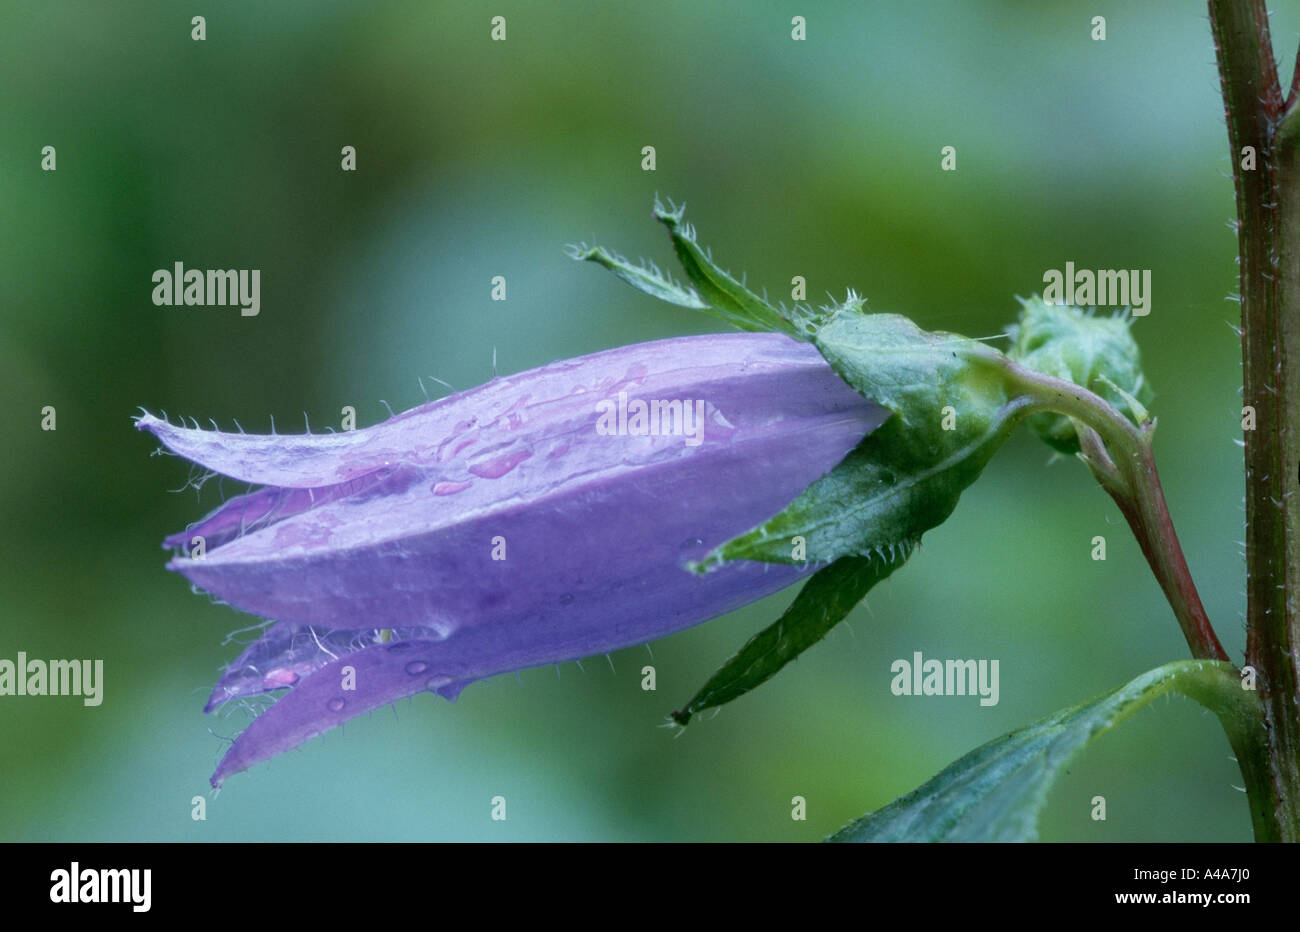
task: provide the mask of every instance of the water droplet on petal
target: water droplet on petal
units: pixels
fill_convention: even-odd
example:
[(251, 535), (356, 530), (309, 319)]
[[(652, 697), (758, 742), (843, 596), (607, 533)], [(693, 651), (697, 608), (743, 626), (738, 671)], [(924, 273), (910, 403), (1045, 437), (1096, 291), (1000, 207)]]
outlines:
[(568, 605), (572, 603), (575, 597), (572, 593), (565, 593), (560, 596), (558, 600), (561, 605)]
[(681, 548), (686, 549), (701, 546), (703, 542), (702, 538), (695, 537), (686, 540), (682, 543)]
[(482, 459), (475, 462), (468, 467), (468, 471), (473, 474), (484, 478), (493, 479), (499, 478), (510, 472), (524, 460), (532, 456), (532, 449), (522, 448)]
[(345, 705), (345, 700), (340, 697), (331, 698), (327, 703), (327, 708), (333, 712), (341, 712)]
[(471, 481), (448, 481), (444, 480), (436, 483), (431, 488), (432, 494), (439, 496), (451, 495), (470, 487)]
[(428, 669), (428, 663), (419, 660), (407, 663), (405, 667), (406, 672), (410, 675), (418, 675), (424, 672)]
[(299, 675), (291, 670), (285, 669), (277, 669), (271, 671), (266, 674), (263, 680), (263, 686), (267, 688), (275, 688), (295, 685), (299, 680)]
[(425, 685), (427, 690), (435, 691), (451, 683), (451, 678), (447, 676), (435, 676), (428, 679)]

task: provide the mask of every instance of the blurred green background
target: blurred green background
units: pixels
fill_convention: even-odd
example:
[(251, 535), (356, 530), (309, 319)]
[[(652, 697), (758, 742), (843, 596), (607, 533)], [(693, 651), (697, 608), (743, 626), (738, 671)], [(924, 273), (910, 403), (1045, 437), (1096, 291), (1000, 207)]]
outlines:
[[(876, 310), (904, 311), (925, 327), (998, 335), (1050, 267), (1151, 268), (1154, 311), (1136, 325), (1161, 425), (1157, 449), (1170, 505), (1205, 603), (1236, 660), (1244, 647), (1239, 343), (1228, 325), (1237, 313), (1230, 166), (1208, 24), (1201, 3), (847, 3), (303, 2), (8, 2), (0, 8), (0, 53), (7, 91), (0, 100), (0, 366), (7, 423), (0, 466), (0, 656), (104, 658), (105, 701), (95, 709), (74, 698), (0, 698), (0, 840), (815, 840), (907, 791), (983, 741), (1187, 653), (1181, 635), (1117, 510), (1081, 468), (1021, 433), (914, 559), (828, 639), (770, 683), (677, 738), (659, 725), (730, 653), (788, 603), (792, 591), (653, 645), (659, 691), (640, 690), (645, 646), (584, 662), (476, 683), (454, 705), (426, 696), (359, 720), (231, 780), (197, 823), (189, 810), (243, 715), (204, 717), (205, 692), (239, 647), (222, 639), (254, 620), (210, 601), (164, 570), (160, 540), (217, 504), (216, 487), (176, 494), (188, 471), (130, 425), (138, 405), (261, 432), (338, 423), (342, 405), (356, 405), (362, 426), (423, 401), (416, 378), (434, 376), (463, 389), (504, 373), (627, 343), (724, 328), (708, 316), (656, 303), (561, 250), (585, 238), (670, 266), (667, 239), (648, 213), (655, 192), (681, 201), (720, 261), (779, 296), (802, 274), (814, 298), (856, 287)], [(1199, 705), (1160, 701), (1090, 749), (1053, 791), (1040, 833), (1045, 840), (1247, 840), (1250, 823), (1226, 738)], [(935, 657), (1000, 659), (1002, 702), (891, 696), (889, 664), (916, 651)], [(180, 259), (190, 268), (261, 268), (263, 309), (154, 307), (150, 274)], [(1300, 9), (1288, 4), (1273, 19), (1274, 38), (1289, 63), (1300, 28)], [(490, 821), (489, 798), (508, 797), (508, 821)], [(939, 171), (942, 146), (958, 148), (958, 171)], [(507, 277), (508, 301), (490, 301), (491, 276)], [(507, 41), (489, 41), (489, 19), (507, 17)], [(57, 407), (57, 432), (40, 431), (41, 406)], [(1094, 794), (1108, 798), (1108, 821), (1089, 819)], [(1107, 16), (1107, 41), (1090, 40), (1092, 15)], [(340, 171), (342, 146), (356, 146), (358, 171)], [(57, 172), (39, 170), (44, 145), (57, 147)], [(207, 41), (190, 40), (193, 14), (207, 17)], [(1108, 561), (1089, 558), (1095, 534), (1107, 536)], [(657, 171), (641, 171), (642, 146), (657, 147)], [(807, 17), (807, 41), (790, 40), (794, 14)], [(807, 798), (807, 821), (791, 821), (793, 795)]]

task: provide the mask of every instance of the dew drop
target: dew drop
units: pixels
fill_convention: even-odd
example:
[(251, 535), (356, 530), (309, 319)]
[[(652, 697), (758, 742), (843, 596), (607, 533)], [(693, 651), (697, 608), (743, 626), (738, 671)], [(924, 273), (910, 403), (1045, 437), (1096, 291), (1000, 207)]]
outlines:
[(408, 674), (413, 676), (418, 675), (424, 672), (428, 669), (428, 663), (416, 660), (406, 664), (405, 669)]
[(480, 460), (470, 465), (467, 471), (483, 478), (494, 479), (502, 477), (514, 469), (520, 463), (532, 455), (532, 449), (523, 448)]
[(565, 593), (560, 596), (558, 600), (560, 605), (568, 605), (573, 603), (575, 596), (571, 593)]
[(435, 676), (428, 679), (425, 685), (427, 690), (435, 691), (445, 686), (449, 685), (452, 681), (450, 677), (446, 676)]
[(327, 708), (331, 711), (336, 713), (342, 711), (345, 705), (345, 700), (340, 697), (331, 698), (327, 703)]
[(470, 487), (471, 481), (448, 481), (444, 480), (436, 483), (431, 487), (432, 494), (439, 496), (451, 495)]
[(703, 542), (702, 538), (696, 537), (685, 540), (681, 545), (681, 549), (689, 549), (695, 547), (701, 546)]
[(263, 686), (267, 688), (276, 688), (295, 685), (299, 680), (299, 675), (291, 670), (285, 669), (279, 669), (268, 672), (263, 680)]

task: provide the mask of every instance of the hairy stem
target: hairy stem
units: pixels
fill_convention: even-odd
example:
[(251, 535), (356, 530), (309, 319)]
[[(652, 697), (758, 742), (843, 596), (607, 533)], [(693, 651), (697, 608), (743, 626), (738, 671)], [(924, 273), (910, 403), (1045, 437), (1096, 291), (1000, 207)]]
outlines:
[(1300, 626), (1296, 595), (1300, 588), (1300, 496), (1293, 495), (1300, 459), (1300, 148), (1300, 117), (1296, 110), (1296, 86), (1283, 104), (1263, 0), (1209, 0), (1209, 12), (1218, 61), (1234, 169), (1239, 241), (1244, 373), (1243, 404), (1255, 410), (1255, 430), (1245, 430), (1247, 597), (1247, 664), (1256, 669), (1266, 728), (1267, 769), (1262, 774), (1243, 771), (1254, 810), (1257, 799), (1272, 817), (1268, 832), (1255, 831), (1259, 839), (1300, 841), (1300, 670), (1297, 666)]

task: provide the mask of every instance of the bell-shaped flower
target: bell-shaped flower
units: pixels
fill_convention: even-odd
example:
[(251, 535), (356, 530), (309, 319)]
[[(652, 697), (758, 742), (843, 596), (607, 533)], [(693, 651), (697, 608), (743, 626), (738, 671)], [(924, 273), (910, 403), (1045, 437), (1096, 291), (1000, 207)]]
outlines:
[(329, 434), (253, 435), (179, 427), (147, 414), (136, 421), (171, 451), (217, 474), (262, 487), (226, 502), (200, 522), (164, 542), (179, 552), (168, 566), (225, 603), (273, 622), (230, 666), (207, 704), (289, 688), (240, 735), (218, 766), (213, 784), (363, 713), (426, 690), (451, 699), (476, 678), (618, 650), (671, 634), (766, 596), (799, 580), (807, 567), (738, 561), (701, 574), (684, 567), (776, 514), (837, 464), (890, 414), (851, 389), (812, 346), (775, 333), (737, 333), (661, 340), (558, 362), (422, 405), (370, 428)]

